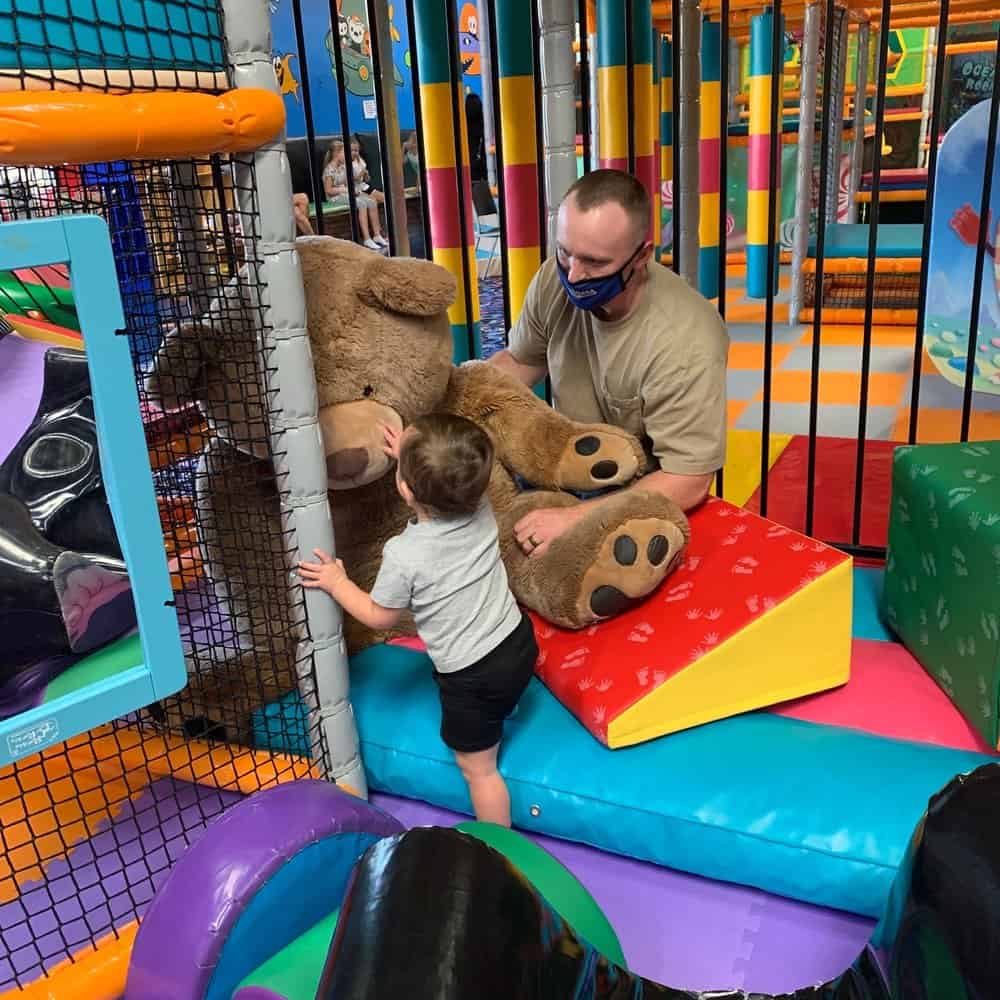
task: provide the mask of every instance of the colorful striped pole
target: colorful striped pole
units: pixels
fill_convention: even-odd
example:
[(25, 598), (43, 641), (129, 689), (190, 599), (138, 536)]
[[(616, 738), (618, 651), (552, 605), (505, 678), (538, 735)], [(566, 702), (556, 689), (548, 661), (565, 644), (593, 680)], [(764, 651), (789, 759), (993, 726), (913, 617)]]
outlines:
[[(778, 239), (778, 232), (768, 234), (770, 163), (774, 138), (771, 134), (772, 66), (775, 55), (772, 51), (773, 12), (768, 10), (751, 20), (749, 91), (750, 111), (749, 130), (747, 211), (747, 296), (753, 298), (767, 298), (769, 282), (776, 291), (777, 285), (777, 264), (781, 255), (775, 254), (776, 271), (768, 281), (768, 239)], [(780, 207), (780, 173), (773, 196)], [(775, 219), (781, 219), (778, 211)]]
[(449, 311), (456, 364), (481, 355), (479, 295), (472, 218), (472, 199), (465, 114), (461, 98), (461, 81), (454, 78), (457, 43), (449, 29), (449, 9), (445, 0), (413, 0), (414, 36), (419, 68), (419, 95), (422, 123), (427, 195), (433, 260), (455, 275), (458, 288), (456, 301)]
[[(660, 40), (659, 53), (660, 87), (660, 177), (663, 184), (669, 183), (673, 189), (674, 176), (673, 151), (673, 86), (672, 71), (673, 65), (672, 42), (664, 35)], [(663, 249), (668, 245), (676, 253), (675, 242), (669, 237)], [(673, 230), (673, 217), (670, 225)]]
[(699, 158), (700, 215), (699, 228), (699, 262), (698, 289), (706, 298), (713, 299), (719, 295), (719, 231), (721, 158), (723, 150), (720, 128), (721, 102), (721, 26), (706, 19), (702, 27), (701, 52), (702, 74)]
[(662, 231), (661, 190), (660, 116), (660, 33), (654, 28), (652, 33), (651, 42), (652, 71), (650, 100), (649, 105), (651, 127), (653, 139), (653, 176), (654, 186), (652, 194), (653, 228), (652, 238), (657, 261), (659, 260)]
[(532, 0), (496, 0), (495, 11), (500, 110), (498, 136), (502, 152), (504, 184), (504, 214), (507, 237), (507, 257), (505, 267), (510, 299), (511, 323), (517, 322), (528, 287), (541, 262), (540, 239), (538, 156), (536, 137), (535, 77), (530, 9)]
[(647, 190), (651, 200), (650, 223), (647, 238), (652, 240), (654, 231), (654, 218), (652, 202), (657, 187), (656, 180), (658, 168), (654, 155), (654, 139), (655, 131), (653, 115), (652, 64), (653, 57), (651, 0), (635, 0), (631, 3), (633, 58), (632, 63), (633, 115), (632, 127), (634, 140), (635, 165), (634, 173)]
[(599, 164), (601, 168), (628, 170), (629, 126), (628, 116), (624, 109), (628, 108), (628, 96), (625, 22), (621, 0), (597, 0), (597, 40), (599, 128)]

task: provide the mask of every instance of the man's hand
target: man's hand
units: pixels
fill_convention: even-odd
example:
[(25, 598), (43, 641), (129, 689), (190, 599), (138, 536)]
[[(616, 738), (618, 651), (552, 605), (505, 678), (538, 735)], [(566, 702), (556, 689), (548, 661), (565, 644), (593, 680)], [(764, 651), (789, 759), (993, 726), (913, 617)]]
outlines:
[(336, 597), (336, 593), (348, 578), (341, 559), (335, 560), (328, 554), (319, 549), (315, 549), (314, 554), (319, 561), (314, 563), (304, 561), (299, 563), (299, 573), (304, 587), (312, 589), (322, 589), (332, 596)]
[(530, 558), (542, 556), (547, 552), (551, 543), (572, 526), (582, 517), (586, 508), (582, 505), (565, 508), (543, 508), (531, 512), (516, 523), (514, 530), (515, 538), (522, 549)]

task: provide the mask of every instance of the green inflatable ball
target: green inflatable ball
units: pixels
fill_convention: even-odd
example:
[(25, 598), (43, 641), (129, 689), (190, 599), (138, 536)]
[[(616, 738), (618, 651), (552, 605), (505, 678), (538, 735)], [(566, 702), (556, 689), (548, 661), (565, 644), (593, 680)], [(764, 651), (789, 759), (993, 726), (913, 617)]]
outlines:
[(518, 832), (489, 823), (467, 822), (457, 825), (456, 829), (483, 842), (502, 855), (519, 869), (537, 891), (581, 938), (607, 958), (623, 968), (627, 967), (620, 943), (612, 926), (594, 899), (574, 875), (551, 854)]

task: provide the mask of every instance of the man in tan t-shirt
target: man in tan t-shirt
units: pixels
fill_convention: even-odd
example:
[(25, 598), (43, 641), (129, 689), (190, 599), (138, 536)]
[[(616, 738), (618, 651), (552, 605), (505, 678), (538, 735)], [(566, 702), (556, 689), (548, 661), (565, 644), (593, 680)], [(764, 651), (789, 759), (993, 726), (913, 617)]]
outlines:
[[(556, 253), (535, 274), (506, 349), (490, 360), (530, 386), (550, 375), (554, 408), (577, 421), (611, 423), (642, 439), (648, 455), (647, 473), (641, 480), (642, 489), (659, 491), (688, 511), (703, 501), (725, 459), (728, 332), (715, 307), (670, 270), (651, 261), (653, 249), (647, 238), (650, 203), (641, 182), (620, 171), (598, 170), (583, 176), (568, 192), (559, 210)], [(515, 526), (515, 534), (525, 553), (538, 555), (601, 497), (576, 507), (533, 511)]]

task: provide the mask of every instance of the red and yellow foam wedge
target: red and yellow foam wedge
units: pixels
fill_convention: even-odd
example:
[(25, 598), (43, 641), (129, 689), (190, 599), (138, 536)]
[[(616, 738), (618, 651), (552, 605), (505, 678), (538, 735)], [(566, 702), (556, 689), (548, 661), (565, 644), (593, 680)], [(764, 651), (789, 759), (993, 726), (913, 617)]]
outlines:
[(202, 157), (218, 153), (251, 152), (275, 138), (284, 126), (285, 114), (281, 96), (262, 89), (247, 88), (216, 95), (193, 92), (148, 92), (119, 95), (91, 93), (13, 92), (0, 94), (0, 162), (10, 165), (78, 164), (125, 159), (160, 159)]
[(842, 552), (722, 500), (710, 498), (691, 517), (692, 539), (684, 560), (659, 591), (620, 616), (578, 632), (559, 629), (535, 618), (540, 654), (536, 672), (549, 689), (593, 736), (610, 748), (625, 747), (747, 711), (766, 707), (846, 684), (851, 671), (852, 559)]

